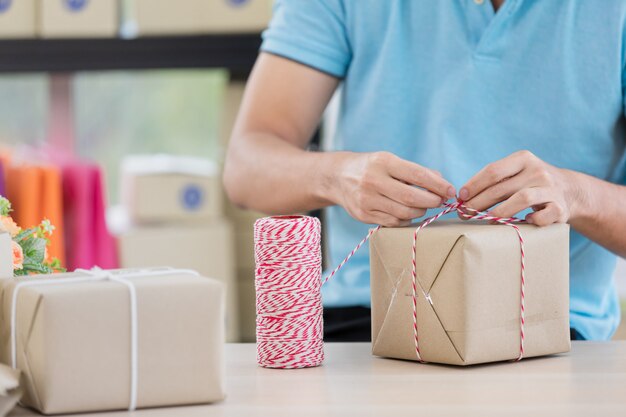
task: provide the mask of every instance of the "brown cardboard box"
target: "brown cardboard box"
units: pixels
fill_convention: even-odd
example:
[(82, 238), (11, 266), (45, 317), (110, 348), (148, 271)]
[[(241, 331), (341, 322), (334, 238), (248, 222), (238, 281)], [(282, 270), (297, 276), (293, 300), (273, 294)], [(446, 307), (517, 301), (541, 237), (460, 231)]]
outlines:
[(9, 278), (13, 276), (13, 259), (11, 243), (11, 238), (9, 234), (5, 232), (0, 232), (0, 278)]
[(152, 175), (139, 175), (126, 178), (124, 186), (133, 189), (124, 200), (124, 204), (128, 211), (133, 222), (139, 224), (188, 221), (193, 222), (215, 219), (221, 217), (222, 205), (222, 198), (221, 181), (217, 176), (213, 177), (195, 176), (180, 174), (156, 174)]
[(271, 15), (271, 6), (274, 0), (180, 0), (176, 1), (166, 0), (133, 0), (129, 18), (135, 20), (137, 35), (184, 34), (250, 32), (260, 32), (268, 25)]
[(0, 2), (0, 38), (31, 38), (36, 36), (36, 23), (35, 0), (4, 0)]
[[(422, 359), (428, 362), (463, 365), (516, 359), (519, 355), (520, 332), (520, 247), (518, 238), (513, 228), (502, 225), (490, 225), (478, 222), (444, 222), (434, 223), (423, 229), (418, 236), (416, 255), (418, 283), (417, 322)], [(568, 225), (556, 225), (540, 228), (530, 225), (519, 225), (525, 241), (526, 265), (525, 306), (525, 358), (565, 352), (570, 350), (569, 327), (569, 264)], [(411, 265), (414, 226), (402, 228), (381, 228), (370, 240), (372, 312), (372, 350), (374, 355), (411, 360), (417, 360), (414, 346)], [(424, 295), (429, 294), (432, 306)]]
[(153, 267), (165, 265), (177, 268), (188, 268), (198, 271), (203, 275), (217, 279), (225, 285), (226, 291), (226, 337), (228, 342), (235, 342), (239, 340), (239, 326), (237, 294), (237, 282), (235, 278), (232, 226), (226, 221), (216, 221), (201, 225), (190, 225), (142, 227), (133, 228), (118, 235), (121, 266), (125, 268), (134, 268)]
[(38, 0), (37, 4), (39, 19), (38, 32), (41, 37), (47, 38), (70, 37), (117, 37), (119, 22), (119, 0)]
[[(47, 414), (88, 412), (128, 408), (131, 396), (131, 300), (129, 288), (124, 284), (110, 280), (87, 281), (22, 287), (17, 296), (16, 316), (17, 368), (23, 372), (24, 404)], [(137, 314), (137, 408), (214, 402), (223, 399), (223, 286), (215, 280), (174, 271), (158, 276), (148, 276), (147, 271), (135, 271), (134, 277), (125, 276), (136, 288)], [(0, 358), (3, 363), (11, 363), (11, 311), (13, 294), (18, 283), (29, 281), (87, 278), (89, 274), (77, 273), (0, 280)], [(117, 278), (130, 271), (110, 271)]]
[(220, 131), (221, 145), (225, 148), (228, 146), (236, 120), (243, 98), (246, 84), (245, 81), (235, 81), (231, 80), (228, 84), (225, 91), (222, 108), (222, 113), (220, 119)]
[(256, 338), (256, 302), (255, 279), (255, 269), (254, 268), (241, 268), (237, 270), (237, 275), (239, 295), (240, 338), (242, 342), (255, 342)]
[(221, 217), (223, 210), (223, 191), (217, 165), (211, 161), (201, 158), (166, 155), (133, 155), (125, 158), (121, 169), (122, 181), (121, 201), (134, 224), (194, 222), (212, 220)]

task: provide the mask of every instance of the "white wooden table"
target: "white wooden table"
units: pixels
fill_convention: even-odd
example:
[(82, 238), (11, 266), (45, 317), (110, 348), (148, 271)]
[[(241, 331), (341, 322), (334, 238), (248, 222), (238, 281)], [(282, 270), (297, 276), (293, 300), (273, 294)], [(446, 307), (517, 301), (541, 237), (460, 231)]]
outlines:
[[(572, 352), (566, 355), (463, 368), (424, 364), (372, 357), (369, 343), (326, 344), (326, 359), (322, 367), (298, 370), (282, 370), (262, 369), (255, 364), (255, 344), (227, 344), (226, 388), (228, 396), (222, 403), (204, 406), (142, 410), (131, 413), (123, 412), (91, 414), (92, 417), (120, 417), (133, 416), (146, 417), (281, 416), (297, 417), (310, 416), (476, 416), (626, 416), (626, 342), (574, 342)], [(33, 412), (18, 408), (10, 416), (34, 416)]]

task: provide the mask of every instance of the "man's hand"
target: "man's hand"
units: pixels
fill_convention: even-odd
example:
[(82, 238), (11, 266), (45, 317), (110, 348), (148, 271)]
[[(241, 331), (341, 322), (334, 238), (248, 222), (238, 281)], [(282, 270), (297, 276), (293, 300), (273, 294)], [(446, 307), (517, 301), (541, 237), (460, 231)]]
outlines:
[(340, 159), (335, 166), (332, 190), (334, 202), (344, 207), (350, 215), (361, 222), (386, 226), (398, 226), (408, 224), (412, 220), (423, 216), (428, 208), (439, 207), (444, 201), (454, 197), (456, 193), (454, 187), (437, 172), (400, 158), (388, 152), (377, 152), (375, 153), (340, 153)]
[(557, 223), (565, 223), (575, 219), (582, 194), (576, 180), (577, 173), (555, 167), (543, 161), (528, 151), (520, 151), (486, 166), (472, 178), (461, 188), (459, 197), (468, 207), (478, 210), (483, 211), (497, 204), (501, 203), (489, 213), (496, 217), (511, 217), (523, 210), (531, 207), (534, 212), (526, 216), (527, 222), (541, 226)]

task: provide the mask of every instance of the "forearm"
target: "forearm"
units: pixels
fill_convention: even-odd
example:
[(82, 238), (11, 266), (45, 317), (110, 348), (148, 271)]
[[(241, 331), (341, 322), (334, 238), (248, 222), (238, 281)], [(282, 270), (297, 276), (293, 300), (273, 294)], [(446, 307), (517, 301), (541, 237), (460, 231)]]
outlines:
[(575, 230), (620, 256), (626, 257), (626, 187), (605, 181), (580, 173), (572, 171), (566, 171), (570, 177), (576, 204), (573, 206), (569, 223)]
[(323, 153), (306, 151), (271, 134), (263, 133), (247, 133), (238, 139), (238, 145), (230, 148), (224, 171), (224, 183), (230, 199), (240, 206), (270, 214), (287, 214), (308, 211), (335, 204), (332, 194), (334, 170), (341, 164), (342, 153)]

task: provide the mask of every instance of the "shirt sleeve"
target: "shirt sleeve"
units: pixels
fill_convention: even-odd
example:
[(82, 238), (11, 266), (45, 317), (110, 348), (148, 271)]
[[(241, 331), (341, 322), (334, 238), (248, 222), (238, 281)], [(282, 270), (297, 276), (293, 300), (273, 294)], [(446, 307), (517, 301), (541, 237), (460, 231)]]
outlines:
[(345, 12), (343, 0), (275, 0), (273, 16), (268, 29), (264, 31), (261, 51), (284, 57), (311, 67), (339, 78), (343, 78), (346, 74), (352, 55), (347, 34)]

